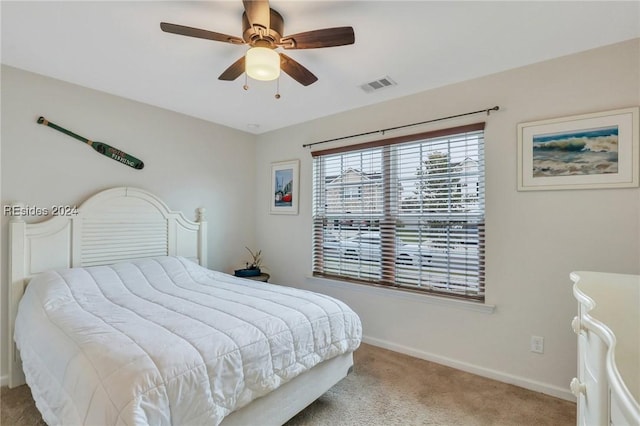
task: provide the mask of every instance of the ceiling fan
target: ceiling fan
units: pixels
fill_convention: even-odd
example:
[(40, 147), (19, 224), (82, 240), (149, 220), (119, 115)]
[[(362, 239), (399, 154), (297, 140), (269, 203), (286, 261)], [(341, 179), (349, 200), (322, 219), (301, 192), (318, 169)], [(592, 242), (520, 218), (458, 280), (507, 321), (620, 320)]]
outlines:
[(342, 27), (328, 28), (304, 32), (292, 35), (284, 36), (284, 18), (275, 10), (270, 8), (268, 0), (243, 0), (244, 10), (242, 17), (242, 25), (243, 33), (242, 38), (206, 30), (164, 22), (160, 24), (162, 31), (175, 34), (235, 44), (246, 44), (251, 46), (246, 55), (239, 59), (230, 66), (218, 77), (220, 80), (233, 81), (246, 71), (250, 77), (260, 80), (273, 80), (277, 78), (282, 70), (302, 85), (307, 86), (317, 81), (317, 77), (301, 64), (283, 53), (274, 51), (279, 47), (286, 49), (309, 49), (339, 46), (353, 44), (355, 40), (354, 32), (352, 27)]

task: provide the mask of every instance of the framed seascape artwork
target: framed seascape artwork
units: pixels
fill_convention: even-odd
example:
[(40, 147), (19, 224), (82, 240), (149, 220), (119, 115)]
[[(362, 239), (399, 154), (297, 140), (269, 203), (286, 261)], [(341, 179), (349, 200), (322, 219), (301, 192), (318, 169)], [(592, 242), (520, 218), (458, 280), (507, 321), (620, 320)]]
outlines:
[(291, 160), (282, 162), (272, 163), (271, 169), (270, 213), (275, 214), (298, 214), (299, 173), (299, 160)]
[(639, 183), (639, 107), (634, 107), (589, 114), (518, 124), (518, 190), (546, 190), (637, 187)]

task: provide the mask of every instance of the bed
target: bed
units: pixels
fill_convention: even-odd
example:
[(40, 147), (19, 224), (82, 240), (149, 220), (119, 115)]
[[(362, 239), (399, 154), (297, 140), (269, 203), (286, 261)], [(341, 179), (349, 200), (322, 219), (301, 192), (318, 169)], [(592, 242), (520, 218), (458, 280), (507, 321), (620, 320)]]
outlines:
[(239, 278), (206, 269), (206, 222), (203, 209), (198, 209), (196, 222), (188, 221), (181, 213), (173, 212), (156, 196), (137, 188), (113, 188), (94, 195), (80, 206), (76, 215), (60, 216), (38, 223), (26, 223), (17, 215), (10, 222), (10, 272), (9, 307), (11, 344), (9, 386), (13, 387), (28, 382), (37, 406), (48, 424), (169, 424), (281, 425), (346, 376), (353, 366), (353, 351), (360, 345), (361, 325), (358, 316), (341, 301), (316, 293)]

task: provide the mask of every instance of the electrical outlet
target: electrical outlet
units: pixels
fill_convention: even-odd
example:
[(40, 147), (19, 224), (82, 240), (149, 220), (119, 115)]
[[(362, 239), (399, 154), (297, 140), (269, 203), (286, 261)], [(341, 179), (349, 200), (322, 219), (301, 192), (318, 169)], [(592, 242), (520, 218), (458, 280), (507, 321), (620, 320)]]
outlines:
[(544, 338), (540, 336), (531, 336), (530, 345), (530, 350), (531, 352), (540, 353), (540, 354), (544, 353)]

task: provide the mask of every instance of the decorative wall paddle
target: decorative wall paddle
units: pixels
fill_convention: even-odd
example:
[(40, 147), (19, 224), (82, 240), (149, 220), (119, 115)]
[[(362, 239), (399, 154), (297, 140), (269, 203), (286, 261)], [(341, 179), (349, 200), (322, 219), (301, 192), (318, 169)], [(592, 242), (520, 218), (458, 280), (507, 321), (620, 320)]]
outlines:
[(143, 169), (144, 165), (144, 162), (122, 151), (102, 142), (97, 142), (89, 140), (57, 125), (47, 120), (42, 116), (37, 119), (37, 123), (45, 125), (64, 133), (87, 144), (99, 153), (121, 163), (136, 169)]

